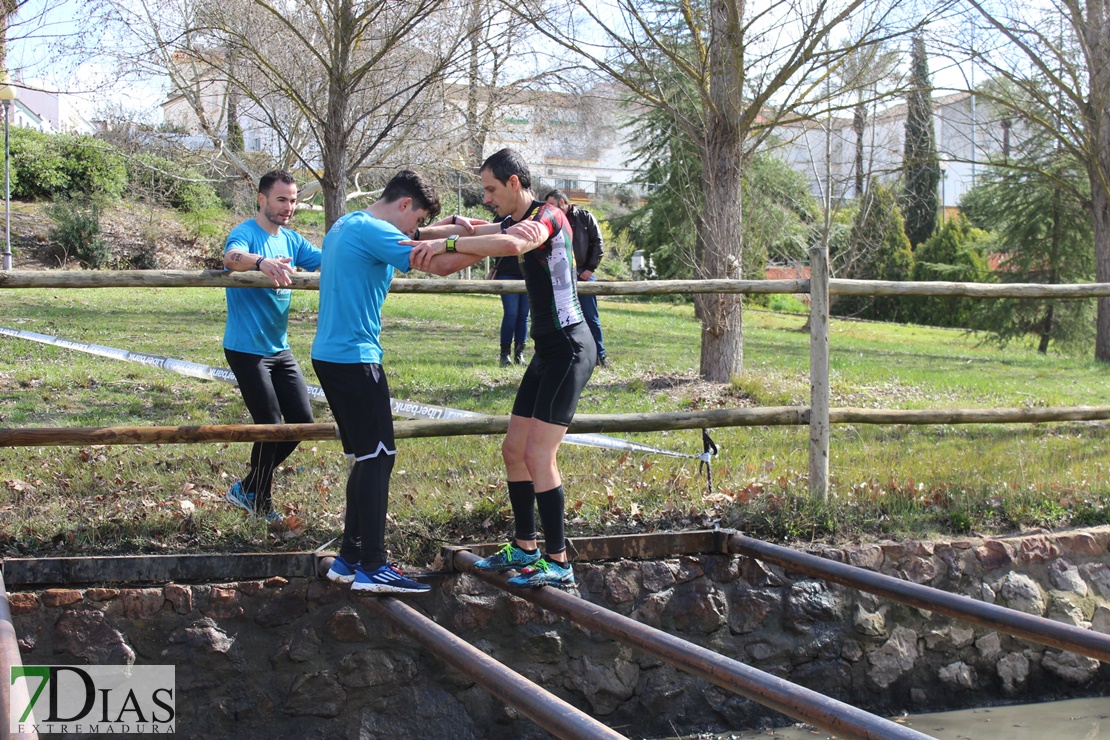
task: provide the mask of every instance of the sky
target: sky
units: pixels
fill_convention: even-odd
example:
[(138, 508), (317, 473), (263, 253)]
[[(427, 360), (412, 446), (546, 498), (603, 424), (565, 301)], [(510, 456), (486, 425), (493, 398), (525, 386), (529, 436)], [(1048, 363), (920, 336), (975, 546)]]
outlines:
[[(87, 120), (102, 118), (106, 111), (113, 109), (127, 111), (133, 118), (156, 124), (161, 122), (161, 102), (165, 99), (166, 83), (159, 79), (140, 81), (118, 81), (108, 60), (78, 63), (80, 56), (65, 39), (80, 31), (74, 19), (89, 8), (87, 0), (27, 0), (20, 10), (16, 21), (9, 30), (9, 49), (8, 66), (13, 75), (32, 85), (74, 94), (77, 106)], [(967, 67), (961, 68), (948, 59), (935, 57), (929, 62), (933, 83), (938, 90), (964, 88)]]
[(79, 63), (80, 57), (70, 40), (80, 30), (74, 19), (88, 6), (80, 0), (29, 0), (21, 7), (16, 21), (9, 30), (8, 67), (13, 77), (29, 85), (73, 94), (75, 104), (87, 120), (98, 118), (109, 108), (118, 107), (138, 114), (145, 120), (156, 123), (161, 121), (160, 105), (165, 96), (165, 85), (160, 79), (143, 82), (119, 82), (106, 61)]

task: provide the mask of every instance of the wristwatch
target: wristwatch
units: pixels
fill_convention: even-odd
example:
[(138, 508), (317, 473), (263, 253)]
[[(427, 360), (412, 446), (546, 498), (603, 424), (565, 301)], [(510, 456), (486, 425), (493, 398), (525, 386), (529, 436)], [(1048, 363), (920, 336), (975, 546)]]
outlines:
[(456, 242), (459, 237), (456, 235), (452, 235), (448, 237), (447, 236), (445, 250), (448, 253), (456, 253)]

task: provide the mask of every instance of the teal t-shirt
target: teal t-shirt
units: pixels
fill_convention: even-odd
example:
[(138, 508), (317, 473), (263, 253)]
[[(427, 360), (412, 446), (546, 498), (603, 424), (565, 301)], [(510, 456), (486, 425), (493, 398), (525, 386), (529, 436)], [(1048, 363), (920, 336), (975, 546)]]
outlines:
[[(272, 356), (290, 348), (287, 339), (288, 318), (292, 291), (287, 288), (229, 288), (225, 290), (227, 310), (223, 347), (235, 351), (264, 356)], [(288, 257), (292, 259), (290, 265), (311, 271), (319, 269), (321, 262), (321, 251), (296, 232), (282, 227), (277, 235), (268, 234), (253, 218), (231, 230), (225, 244), (225, 252), (234, 249), (269, 258)]]
[(410, 247), (398, 243), (408, 237), (391, 224), (375, 218), (364, 210), (347, 214), (335, 222), (324, 239), (320, 283), (320, 300), (317, 331), (311, 353), (312, 359), (341, 364), (381, 364), (383, 354), (379, 339), (381, 328), (381, 309), (393, 278), (395, 268), (406, 273), (410, 270)]

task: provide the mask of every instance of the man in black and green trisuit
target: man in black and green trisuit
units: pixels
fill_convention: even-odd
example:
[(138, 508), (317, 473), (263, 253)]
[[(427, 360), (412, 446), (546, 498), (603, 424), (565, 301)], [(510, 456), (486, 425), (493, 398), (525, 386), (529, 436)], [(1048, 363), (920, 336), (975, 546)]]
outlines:
[[(503, 221), (484, 225), (473, 224), (474, 236), (460, 236), (455, 224), (421, 229), (422, 238), (429, 239), (427, 254), (456, 251), (463, 254), (489, 256), (520, 255), (529, 300), (535, 353), (525, 372), (516, 397), (502, 451), (507, 472), (509, 496), (515, 519), (515, 537), (495, 554), (477, 562), (476, 567), (487, 570), (521, 569), (521, 573), (508, 581), (515, 586), (573, 585), (574, 575), (567, 557), (564, 524), (565, 495), (555, 457), (597, 360), (595, 342), (584, 321), (576, 290), (572, 230), (561, 209), (533, 198), (529, 169), (519, 153), (505, 148), (488, 157), (480, 171), (486, 202)], [(536, 239), (531, 243), (506, 233), (507, 228), (533, 225)], [(538, 552), (536, 520), (537, 508), (545, 537), (545, 553)]]

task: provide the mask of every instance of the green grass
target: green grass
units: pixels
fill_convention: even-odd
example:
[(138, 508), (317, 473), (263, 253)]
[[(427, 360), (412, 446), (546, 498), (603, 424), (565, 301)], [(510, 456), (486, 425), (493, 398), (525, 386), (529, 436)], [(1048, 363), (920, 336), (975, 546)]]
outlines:
[[(722, 452), (713, 463), (712, 495), (696, 461), (622, 454), (567, 444), (559, 454), (568, 494), (570, 535), (721, 525), (776, 539), (925, 536), (1013, 531), (1026, 527), (1110, 522), (1110, 465), (1104, 423), (1027, 425), (925, 426), (835, 426), (832, 433), (830, 501), (816, 505), (806, 497), (808, 429), (800, 427), (712, 429)], [(279, 536), (223, 504), (223, 492), (246, 471), (247, 445), (210, 444), (5, 449), (0, 455), (0, 553), (5, 555), (208, 550), (312, 549), (340, 532), (346, 472), (338, 442), (304, 443), (276, 476), (275, 503), (305, 524), (297, 535)], [(959, 331), (834, 320), (830, 337), (833, 405), (904, 409), (1104, 404), (1110, 396), (1110, 368), (1086, 359), (1040, 355), (1028, 348), (981, 346)], [(808, 404), (808, 336), (798, 331), (806, 317), (758, 310), (745, 311), (745, 373), (727, 386), (697, 380), (700, 330), (689, 304), (602, 299), (601, 312), (613, 368), (597, 370), (578, 407), (581, 413), (655, 412), (758, 405)], [(205, 424), (249, 422), (236, 388), (35, 343), (0, 336), (0, 427)], [(394, 397), (496, 414), (509, 413), (521, 369), (496, 366), (500, 301), (492, 296), (393, 295), (384, 310), (385, 363)], [(221, 345), (225, 309), (222, 291), (209, 289), (0, 290), (0, 325), (224, 367)], [(424, 564), (443, 542), (500, 539), (511, 521), (496, 437), (402, 440), (392, 483), (389, 545), (398, 560)], [(310, 383), (316, 382), (308, 360), (318, 300), (313, 292), (294, 293), (290, 339)], [(626, 435), (644, 443), (689, 453), (702, 451), (699, 432)], [(326, 407), (317, 407), (318, 421), (332, 420)]]

